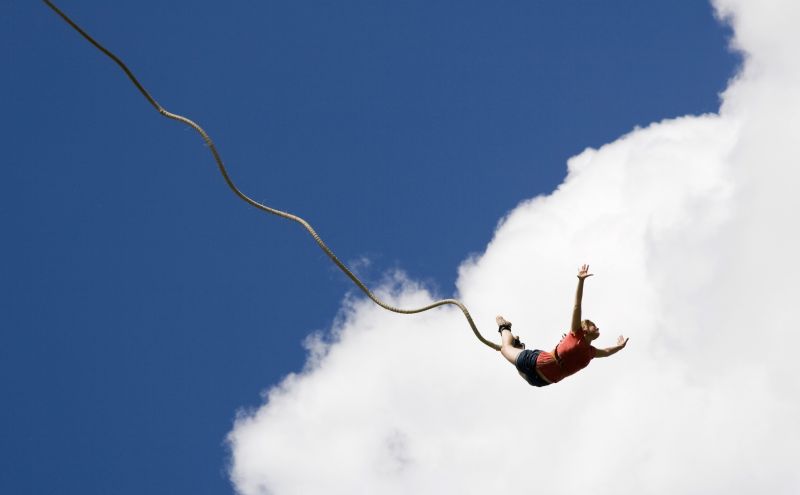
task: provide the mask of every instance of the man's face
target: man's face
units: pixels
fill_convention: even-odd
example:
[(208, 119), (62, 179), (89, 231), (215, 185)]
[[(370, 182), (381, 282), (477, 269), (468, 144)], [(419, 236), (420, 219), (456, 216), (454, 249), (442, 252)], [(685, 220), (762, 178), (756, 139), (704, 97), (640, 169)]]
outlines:
[(592, 324), (588, 324), (584, 329), (585, 335), (590, 341), (595, 339), (599, 337), (600, 334), (599, 329), (596, 325)]

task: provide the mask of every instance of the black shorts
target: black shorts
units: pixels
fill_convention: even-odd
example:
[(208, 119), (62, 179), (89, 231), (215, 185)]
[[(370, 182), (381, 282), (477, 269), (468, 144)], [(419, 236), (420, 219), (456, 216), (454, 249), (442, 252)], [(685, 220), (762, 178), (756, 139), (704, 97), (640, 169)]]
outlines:
[(536, 371), (536, 362), (541, 350), (523, 350), (518, 356), (516, 360), (516, 367), (520, 375), (532, 386), (541, 387), (549, 385), (550, 383), (544, 380)]

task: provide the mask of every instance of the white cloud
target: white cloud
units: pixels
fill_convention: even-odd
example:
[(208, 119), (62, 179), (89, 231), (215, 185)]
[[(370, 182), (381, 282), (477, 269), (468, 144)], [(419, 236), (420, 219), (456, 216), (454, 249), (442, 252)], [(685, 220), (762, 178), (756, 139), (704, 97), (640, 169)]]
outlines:
[[(229, 436), (232, 453), (231, 477), (240, 493), (576, 493), (798, 493), (800, 476), (792, 464), (800, 457), (800, 366), (794, 356), (798, 236), (800, 132), (800, 59), (794, 51), (800, 44), (800, 8), (794, 0), (770, 1), (719, 0), (716, 7), (734, 25), (736, 46), (746, 54), (746, 67), (725, 93), (721, 113), (668, 120), (635, 131), (597, 150), (589, 149), (569, 161), (569, 176), (554, 193), (522, 203), (502, 221), (484, 255), (466, 261), (459, 269), (458, 292), (482, 328), (490, 329), (496, 312), (505, 314), (530, 347), (551, 348), (569, 321), (577, 264), (589, 260), (597, 276), (588, 280), (583, 311), (605, 330), (598, 343), (611, 345), (617, 333), (631, 334), (629, 348), (552, 387), (531, 389), (497, 353), (477, 343), (457, 310), (447, 309), (409, 317), (388, 313), (365, 300), (348, 300), (333, 328), (333, 343), (311, 338), (308, 367), (271, 390), (260, 410), (241, 414)], [(398, 275), (382, 292), (400, 307), (419, 306), (431, 299), (424, 289)]]

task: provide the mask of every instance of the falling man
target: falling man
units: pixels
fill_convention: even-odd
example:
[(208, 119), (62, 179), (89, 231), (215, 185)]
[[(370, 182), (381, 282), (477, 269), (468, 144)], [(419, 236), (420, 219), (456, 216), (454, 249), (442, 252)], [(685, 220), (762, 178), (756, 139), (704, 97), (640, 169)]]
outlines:
[(620, 336), (617, 341), (617, 345), (607, 348), (596, 348), (590, 344), (600, 336), (599, 328), (591, 320), (581, 320), (581, 302), (585, 279), (591, 276), (588, 265), (584, 264), (579, 271), (577, 292), (570, 330), (551, 352), (525, 349), (525, 345), (511, 333), (512, 323), (498, 315), (496, 319), (502, 339), (501, 354), (511, 363), (515, 365), (519, 373), (530, 385), (540, 387), (556, 383), (586, 367), (593, 358), (610, 356), (626, 346), (628, 339)]

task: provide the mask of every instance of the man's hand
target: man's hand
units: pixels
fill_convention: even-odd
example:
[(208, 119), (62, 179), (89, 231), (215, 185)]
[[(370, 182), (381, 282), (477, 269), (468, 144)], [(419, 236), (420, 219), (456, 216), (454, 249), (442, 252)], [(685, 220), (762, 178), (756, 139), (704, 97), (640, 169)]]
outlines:
[(603, 349), (596, 349), (595, 357), (607, 357), (612, 355), (624, 348), (627, 344), (628, 338), (624, 338), (623, 336), (619, 336), (617, 340), (617, 345), (615, 346)]
[(582, 265), (577, 276), (581, 280), (583, 280), (589, 277), (594, 275), (587, 272), (589, 272), (589, 265), (587, 264), (583, 264), (585, 265)]

